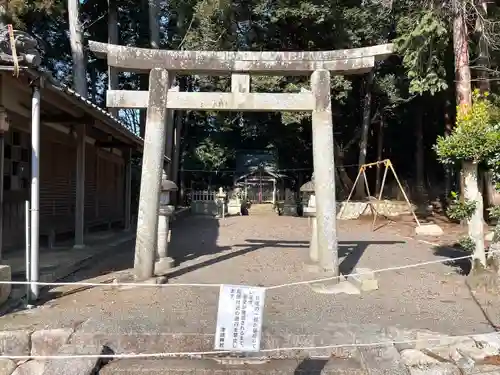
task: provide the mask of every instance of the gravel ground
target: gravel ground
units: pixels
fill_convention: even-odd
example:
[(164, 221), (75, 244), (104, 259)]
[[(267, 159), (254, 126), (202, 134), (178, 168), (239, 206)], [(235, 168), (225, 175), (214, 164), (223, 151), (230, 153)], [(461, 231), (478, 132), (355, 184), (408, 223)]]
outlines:
[[(456, 335), (493, 331), (492, 324), (500, 325), (500, 302), (496, 297), (480, 294), (473, 295), (466, 286), (464, 277), (458, 274), (454, 268), (444, 264), (434, 264), (421, 267), (378, 273), (379, 290), (358, 295), (318, 295), (306, 285), (267, 290), (264, 324), (264, 330), (279, 331), (294, 337), (300, 334), (320, 335), (325, 324), (344, 323), (354, 325), (400, 326), (409, 329), (425, 329)], [(178, 283), (223, 283), (271, 286), (295, 281), (312, 279), (316, 275), (305, 273), (303, 264), (307, 257), (310, 232), (307, 218), (253, 215), (219, 220), (197, 216), (175, 224), (170, 252), (181, 266), (174, 271), (169, 286)], [(81, 324), (82, 332), (133, 332), (135, 327), (141, 331), (173, 333), (214, 334), (219, 287), (187, 287), (163, 286), (126, 289), (108, 288), (95, 288), (52, 299), (39, 308), (8, 315), (0, 318), (0, 326), (4, 329), (73, 326)], [(435, 255), (430, 245), (399, 236), (390, 230), (371, 232), (369, 223), (342, 220), (338, 225), (340, 240), (339, 252), (345, 268), (352, 268), (353, 260), (359, 259), (357, 266), (377, 269), (447, 258)], [(111, 270), (121, 268), (122, 263), (131, 265), (133, 244), (127, 244), (112, 258), (104, 259), (96, 266)], [(75, 275), (71, 280), (82, 279), (85, 275), (84, 269), (80, 275)], [(111, 274), (97, 279), (101, 281), (115, 277)]]

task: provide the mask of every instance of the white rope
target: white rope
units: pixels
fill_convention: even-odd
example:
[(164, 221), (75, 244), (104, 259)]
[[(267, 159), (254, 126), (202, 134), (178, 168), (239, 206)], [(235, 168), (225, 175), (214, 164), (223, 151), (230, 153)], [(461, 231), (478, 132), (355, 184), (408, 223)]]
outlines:
[[(69, 282), (41, 282), (19, 281), (0, 281), (0, 285), (10, 284), (13, 285), (26, 285), (55, 286), (70, 286), (93, 287), (136, 287), (140, 286), (145, 287), (214, 287), (220, 288), (223, 284), (219, 283), (173, 283), (167, 284), (145, 283), (115, 283)], [(368, 272), (361, 272), (349, 274), (349, 276), (360, 276), (368, 274), (387, 272), (420, 267), (435, 264), (446, 263), (459, 260), (472, 259), (474, 255), (469, 255), (453, 258), (441, 259), (406, 265), (384, 268), (375, 270)], [(293, 282), (271, 286), (263, 287), (264, 289), (269, 290), (301, 285), (311, 284), (345, 278), (345, 276), (343, 275), (329, 277), (303, 281)], [(488, 252), (491, 254), (500, 252), (500, 250), (493, 250)]]
[[(472, 259), (474, 255), (467, 255), (467, 256), (429, 261), (407, 265), (391, 267), (379, 269), (367, 272), (361, 272), (349, 274), (349, 276), (361, 276), (366, 274), (370, 275), (374, 273), (379, 273), (419, 267), (429, 265), (443, 263), (451, 262), (459, 260)], [(332, 280), (341, 278), (345, 278), (345, 276), (341, 275), (339, 276), (329, 277), (325, 278), (307, 281), (295, 282), (284, 284), (269, 287), (265, 288), (269, 290), (287, 287), (320, 282)], [(500, 252), (500, 250), (489, 251), (490, 254), (497, 252)]]
[[(156, 358), (168, 358), (195, 357), (236, 353), (229, 351), (204, 351), (202, 352), (171, 352), (116, 354), (85, 354), (63, 355), (51, 355), (47, 356), (39, 355), (0, 355), (0, 359), (5, 358), (16, 360), (30, 360), (69, 359), (81, 358), (82, 359), (139, 359)], [(350, 343), (336, 344), (321, 346), (304, 346), (276, 348), (265, 349), (259, 350), (259, 353), (283, 352), (305, 350), (321, 350), (352, 347), (372, 347), (387, 346), (401, 344), (407, 344), (446, 340), (472, 338), (499, 332), (492, 332), (484, 334), (479, 334), (455, 336), (448, 336), (432, 338), (433, 337), (408, 340), (391, 340), (367, 343)], [(252, 359), (270, 359), (267, 357), (252, 357)]]

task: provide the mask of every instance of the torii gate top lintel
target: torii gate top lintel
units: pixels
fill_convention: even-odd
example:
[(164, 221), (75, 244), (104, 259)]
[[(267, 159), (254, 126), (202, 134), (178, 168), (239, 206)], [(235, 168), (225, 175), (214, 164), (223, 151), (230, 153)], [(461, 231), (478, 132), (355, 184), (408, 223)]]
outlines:
[(326, 51), (277, 52), (267, 51), (258, 52), (248, 51), (183, 51), (140, 48), (89, 41), (89, 46), (91, 51), (101, 58), (107, 58), (108, 65), (126, 71), (148, 71), (154, 68), (163, 68), (178, 74), (208, 74), (212, 75), (244, 72), (258, 74), (287, 75), (308, 75), (319, 69), (325, 69), (338, 74), (358, 74), (368, 72), (374, 67), (375, 61), (383, 60), (393, 53), (393, 44), (384, 44), (368, 47), (342, 50)]

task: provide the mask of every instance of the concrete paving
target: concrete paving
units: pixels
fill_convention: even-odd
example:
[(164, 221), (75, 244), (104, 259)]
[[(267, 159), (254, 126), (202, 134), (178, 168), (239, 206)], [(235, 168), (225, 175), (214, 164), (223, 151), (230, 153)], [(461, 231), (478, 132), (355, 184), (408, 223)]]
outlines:
[[(54, 249), (40, 248), (40, 258), (39, 281), (44, 282), (54, 282), (66, 277), (90, 265), (94, 265), (96, 259), (101, 259), (115, 251), (117, 247), (121, 247), (130, 242), (135, 238), (135, 232), (118, 230), (99, 232), (90, 234), (85, 237), (86, 246), (83, 248), (74, 248), (71, 242), (61, 243), (61, 245)], [(9, 279), (16, 281), (26, 281), (25, 271), (26, 271), (25, 251), (20, 249), (6, 253), (2, 262), (8, 266), (11, 274)], [(12, 285), (9, 291), (8, 296), (4, 301), (0, 300), (0, 315), (19, 305), (21, 299), (25, 297), (26, 291), (26, 285)], [(86, 278), (104, 274), (92, 266), (92, 271), (86, 274)], [(116, 266), (112, 271), (117, 271)], [(3, 267), (0, 266), (0, 273)]]

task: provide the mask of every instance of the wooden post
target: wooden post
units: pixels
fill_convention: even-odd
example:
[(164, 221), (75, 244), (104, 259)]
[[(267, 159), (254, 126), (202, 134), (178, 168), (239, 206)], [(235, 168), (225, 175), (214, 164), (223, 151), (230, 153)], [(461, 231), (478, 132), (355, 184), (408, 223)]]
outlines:
[(80, 125), (77, 131), (77, 143), (76, 166), (76, 191), (75, 214), (75, 229), (74, 248), (80, 248), (84, 247), (84, 237), (85, 207), (85, 178), (86, 146), (86, 130), (85, 125)]
[(129, 150), (125, 150), (125, 169), (124, 178), (125, 176), (124, 196), (125, 200), (124, 205), (124, 229), (127, 231), (131, 229), (131, 207), (132, 195), (131, 191), (132, 183), (132, 164), (131, 160), (132, 154), (132, 149), (127, 149)]

